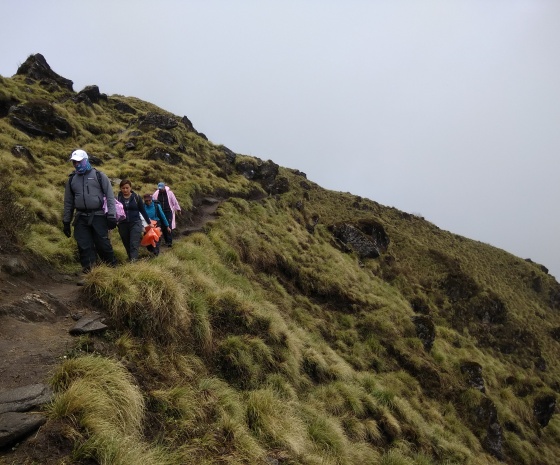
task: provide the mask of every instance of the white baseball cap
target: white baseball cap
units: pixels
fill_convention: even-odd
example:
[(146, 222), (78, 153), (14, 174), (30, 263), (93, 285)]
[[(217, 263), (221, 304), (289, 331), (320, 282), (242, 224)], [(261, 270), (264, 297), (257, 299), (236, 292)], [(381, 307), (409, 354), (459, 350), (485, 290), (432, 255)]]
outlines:
[(88, 159), (88, 155), (84, 150), (78, 149), (71, 153), (70, 161), (71, 160), (80, 161), (84, 159)]

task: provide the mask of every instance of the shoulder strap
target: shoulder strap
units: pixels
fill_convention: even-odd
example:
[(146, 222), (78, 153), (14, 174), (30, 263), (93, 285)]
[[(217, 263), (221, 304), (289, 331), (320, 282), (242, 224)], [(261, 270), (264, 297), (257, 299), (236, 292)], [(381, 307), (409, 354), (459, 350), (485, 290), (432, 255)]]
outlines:
[(76, 172), (74, 170), (73, 172), (69, 174), (68, 179), (68, 183), (71, 194), (74, 195), (74, 192), (72, 188), (72, 183), (71, 185), (74, 175), (75, 177)]
[(104, 195), (106, 195), (105, 191), (104, 191), (101, 174), (97, 169), (93, 168), (95, 170), (97, 179), (101, 189)]

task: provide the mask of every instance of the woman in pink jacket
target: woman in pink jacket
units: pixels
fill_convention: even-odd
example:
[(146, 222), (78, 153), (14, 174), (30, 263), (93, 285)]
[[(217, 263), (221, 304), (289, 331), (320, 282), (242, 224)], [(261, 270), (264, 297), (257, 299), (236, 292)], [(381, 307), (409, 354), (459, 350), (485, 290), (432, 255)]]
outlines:
[(180, 214), (181, 212), (181, 208), (174, 194), (169, 187), (162, 182), (160, 182), (157, 189), (152, 196), (155, 201), (158, 201), (171, 227), (171, 231), (162, 230), (165, 242), (168, 247), (172, 247), (172, 230), (176, 228), (175, 213)]

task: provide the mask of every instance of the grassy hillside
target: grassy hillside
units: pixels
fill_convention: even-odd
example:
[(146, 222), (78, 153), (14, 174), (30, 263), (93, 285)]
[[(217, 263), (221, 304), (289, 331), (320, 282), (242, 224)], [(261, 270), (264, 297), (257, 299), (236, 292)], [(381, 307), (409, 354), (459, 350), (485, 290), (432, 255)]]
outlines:
[(556, 464), (560, 455), (560, 419), (555, 413), (560, 384), (560, 285), (538, 264), (515, 257), (503, 250), (444, 231), (421, 218), (350, 194), (324, 190), (301, 173), (211, 143), (187, 120), (134, 97), (96, 95), (95, 89), (77, 93), (50, 69), (30, 67), (38, 57), (30, 57), (16, 76), (0, 78), (0, 181), (7, 200), (0, 207), (16, 221), (0, 225), (1, 253), (15, 250), (35, 256), (47, 267), (70, 273), (79, 269), (74, 241), (61, 233), (63, 187), (72, 168), (67, 159), (74, 148), (84, 148), (117, 187), (119, 179), (131, 178), (135, 192), (153, 192), (161, 179), (170, 184), (185, 210), (195, 215), (205, 195), (223, 199), (216, 218), (201, 232), (186, 236), (159, 258), (129, 264), (117, 234), (111, 237), (121, 264), (115, 270), (99, 265), (88, 277), (83, 294), (107, 315), (113, 330), (79, 343), (95, 351), (76, 350), (53, 374), (52, 384), (58, 394), (49, 409), (49, 424), (59, 441), (72, 445), (58, 463), (142, 464), (367, 464), (401, 465), (462, 464)]

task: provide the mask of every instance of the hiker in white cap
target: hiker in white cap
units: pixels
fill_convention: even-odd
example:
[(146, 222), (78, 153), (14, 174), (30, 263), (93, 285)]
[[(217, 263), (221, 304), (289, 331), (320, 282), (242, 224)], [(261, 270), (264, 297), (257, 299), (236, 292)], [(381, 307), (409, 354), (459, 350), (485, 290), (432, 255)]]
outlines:
[[(74, 237), (77, 243), (83, 273), (89, 272), (96, 262), (98, 255), (102, 262), (114, 266), (116, 261), (107, 230), (116, 228), (115, 202), (114, 195), (110, 181), (104, 173), (91, 167), (88, 155), (84, 150), (78, 149), (71, 153), (70, 160), (76, 170), (70, 174), (65, 186), (63, 220), (63, 232), (68, 237), (72, 235), (71, 224), (73, 220), (74, 232)], [(106, 201), (107, 212), (104, 208), (105, 197)]]

